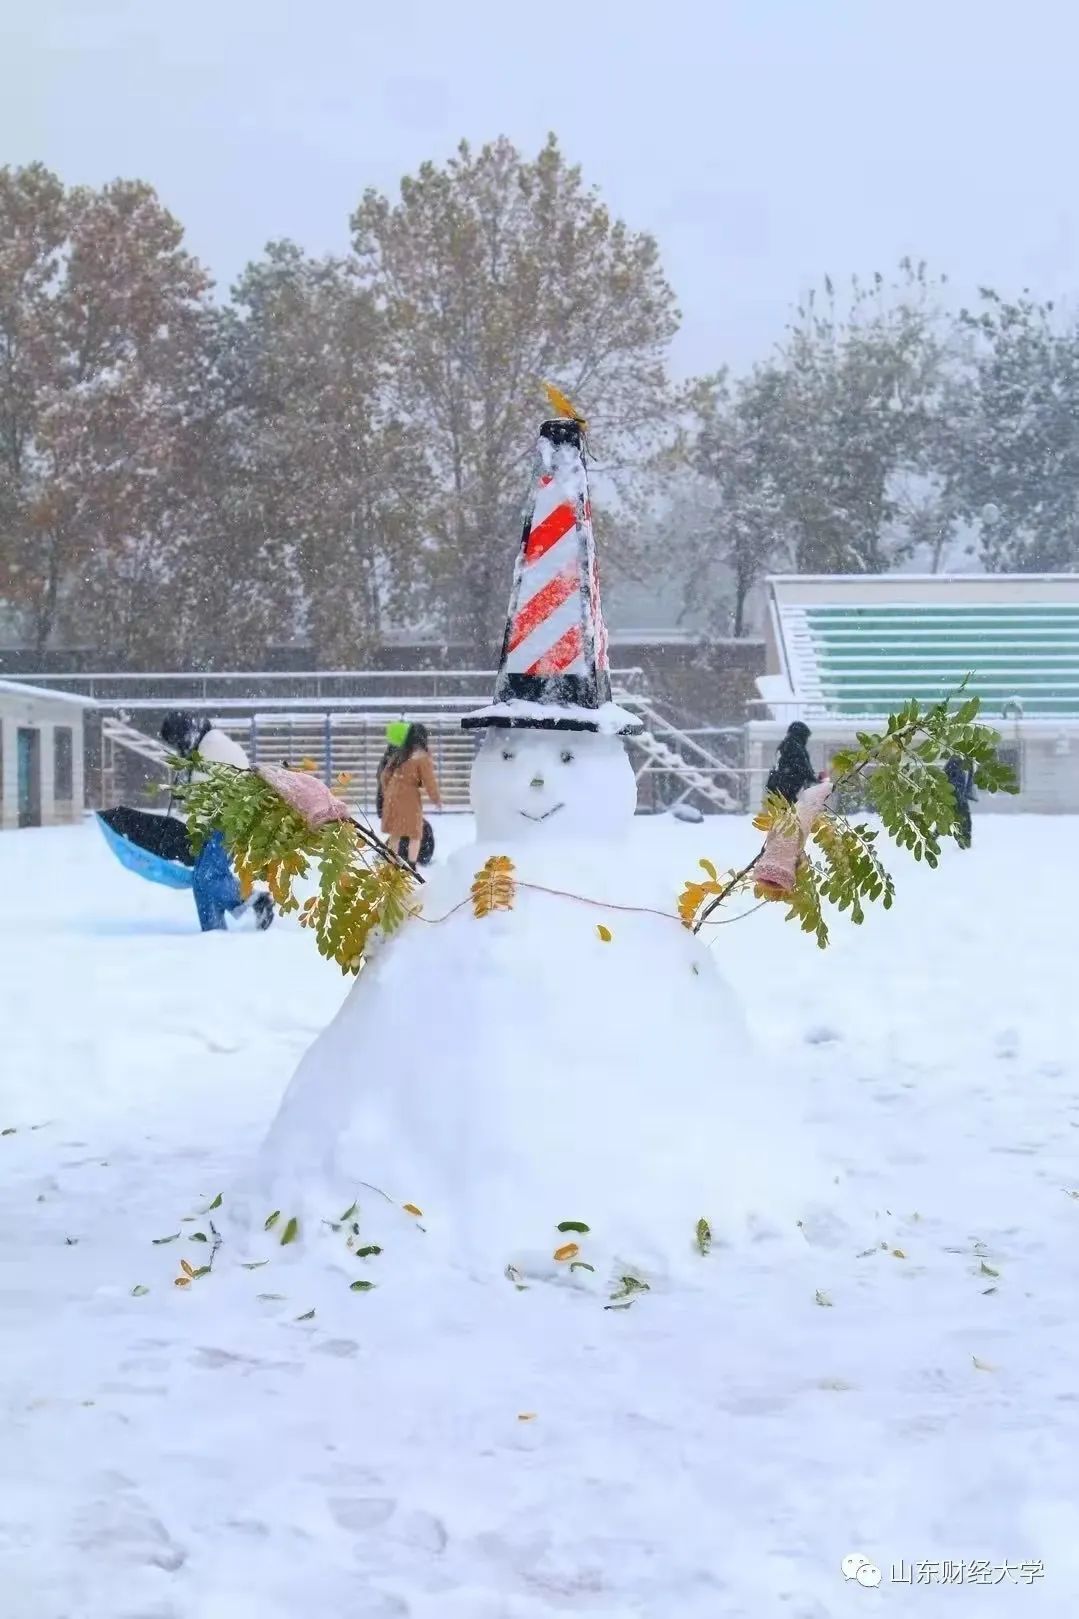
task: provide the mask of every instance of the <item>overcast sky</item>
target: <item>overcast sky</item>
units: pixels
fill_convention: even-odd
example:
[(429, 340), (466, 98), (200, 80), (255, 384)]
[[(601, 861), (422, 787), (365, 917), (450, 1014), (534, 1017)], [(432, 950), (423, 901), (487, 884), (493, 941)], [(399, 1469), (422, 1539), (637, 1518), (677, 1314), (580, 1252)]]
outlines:
[(531, 154), (550, 128), (628, 224), (655, 232), (685, 315), (676, 358), (681, 371), (751, 363), (781, 332), (791, 301), (821, 274), (888, 269), (904, 254), (924, 257), (966, 293), (983, 282), (1070, 299), (1076, 275), (1076, 168), (1079, 157), (1079, 8), (1070, 0), (583, 0), (574, 5), (516, 0), (215, 0), (0, 0), (0, 164), (44, 160), (68, 182), (100, 183), (118, 175), (149, 179), (186, 227), (189, 243), (224, 287), (271, 236), (291, 235), (312, 252), (346, 247), (348, 215), (366, 184), (388, 189), (425, 158), (445, 158), (463, 134), (477, 142), (504, 132)]

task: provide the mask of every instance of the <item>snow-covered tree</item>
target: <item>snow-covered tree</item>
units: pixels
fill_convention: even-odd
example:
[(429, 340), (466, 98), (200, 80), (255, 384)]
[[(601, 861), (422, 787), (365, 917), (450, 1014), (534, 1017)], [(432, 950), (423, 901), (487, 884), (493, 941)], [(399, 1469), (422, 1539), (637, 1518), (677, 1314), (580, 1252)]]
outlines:
[(174, 464), (199, 412), (196, 355), (207, 311), (208, 278), (182, 244), (182, 230), (147, 184), (118, 180), (99, 190), (65, 187), (43, 165), (0, 170), (0, 492), (3, 595), (23, 609), (36, 651), (49, 645), (67, 594), (77, 618), (87, 609), (87, 583), (160, 534), (163, 522), (176, 517)]
[(388, 404), (389, 351), (385, 318), (349, 261), (307, 258), (294, 243), (273, 243), (263, 259), (249, 267), (234, 290), (232, 306), (222, 325), (222, 365), (227, 381), (232, 449), (229, 508), (234, 531), (256, 525), (279, 560), (286, 555), (294, 586), (291, 620), (302, 624), (319, 660), (353, 665), (380, 640), (386, 616), (410, 623), (422, 606), (416, 593), (426, 574), (431, 482), (420, 431), (393, 414)]
[(353, 217), (356, 256), (363, 279), (388, 319), (391, 343), (387, 381), (396, 412), (422, 429), (437, 483), (432, 529), (441, 571), (438, 590), (452, 630), (485, 653), (501, 626), (508, 582), (505, 538), (519, 523), (521, 496), (545, 380), (561, 386), (588, 417), (600, 469), (612, 482), (642, 467), (668, 404), (666, 356), (679, 319), (654, 240), (616, 220), (563, 156), (553, 135), (533, 161), (527, 161), (505, 138), (473, 151), (465, 142), (442, 168), (430, 162), (403, 179), (397, 201), (368, 190)]
[(971, 344), (967, 373), (952, 393), (949, 413), (952, 429), (946, 444), (949, 494), (960, 512), (979, 526), (982, 559), (989, 571), (1072, 571), (1079, 567), (1079, 325), (1058, 321), (1051, 303), (1039, 303), (1025, 296), (1011, 302), (985, 288), (979, 312), (964, 312), (961, 322)]
[(899, 282), (889, 286), (878, 273), (867, 287), (853, 281), (849, 306), (842, 311), (830, 280), (800, 307), (784, 341), (773, 356), (753, 370), (740, 387), (737, 407), (742, 429), (751, 443), (777, 519), (777, 537), (788, 549), (793, 565), (801, 572), (877, 572), (894, 564), (908, 543), (900, 525), (902, 480), (930, 463), (946, 374), (947, 334), (937, 304), (938, 286), (921, 266), (903, 262)]

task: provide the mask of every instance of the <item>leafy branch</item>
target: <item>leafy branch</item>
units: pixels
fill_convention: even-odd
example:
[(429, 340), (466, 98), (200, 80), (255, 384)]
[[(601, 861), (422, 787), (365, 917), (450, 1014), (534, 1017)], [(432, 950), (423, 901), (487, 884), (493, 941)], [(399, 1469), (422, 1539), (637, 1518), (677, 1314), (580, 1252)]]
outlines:
[[(313, 931), (320, 954), (337, 962), (344, 972), (358, 973), (378, 934), (387, 935), (402, 924), (411, 907), (416, 875), (364, 828), (352, 820), (334, 821), (314, 828), (257, 774), (226, 765), (209, 764), (181, 792), (192, 847), (197, 853), (213, 833), (220, 832), (232, 857), (241, 886), (248, 892), (256, 881), (264, 881), (281, 913), (299, 912), (300, 925)], [(318, 891), (302, 902), (295, 887), (315, 871)]]
[[(831, 805), (841, 803), (844, 791), (860, 780), (863, 794), (892, 842), (935, 869), (946, 837), (956, 834), (959, 816), (954, 792), (943, 767), (950, 758), (959, 757), (972, 769), (975, 786), (986, 793), (1019, 791), (1013, 771), (999, 759), (999, 733), (977, 722), (980, 700), (969, 696), (956, 709), (953, 697), (925, 707), (914, 698), (889, 717), (884, 732), (858, 732), (857, 745), (834, 755)], [(799, 825), (796, 807), (770, 795), (753, 825), (773, 837), (808, 842), (813, 852), (799, 859), (791, 892), (782, 894), (755, 887), (760, 899), (780, 899), (788, 905), (787, 920), (795, 920), (825, 948), (829, 937), (824, 907), (830, 904), (858, 924), (864, 920), (865, 904), (879, 901), (888, 910), (894, 901), (894, 882), (876, 850), (881, 828), (853, 822), (837, 808), (823, 808), (806, 834)], [(696, 933), (730, 895), (754, 887), (753, 874), (765, 853), (767, 843), (747, 864), (720, 883), (713, 866), (703, 861), (709, 882), (688, 881), (678, 904), (684, 924)]]

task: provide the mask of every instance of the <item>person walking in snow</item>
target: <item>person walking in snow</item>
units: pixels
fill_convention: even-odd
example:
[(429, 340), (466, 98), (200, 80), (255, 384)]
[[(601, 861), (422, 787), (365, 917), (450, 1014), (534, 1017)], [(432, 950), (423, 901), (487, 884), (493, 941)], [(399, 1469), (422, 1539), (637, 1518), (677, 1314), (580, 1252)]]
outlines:
[(806, 787), (816, 784), (821, 778), (811, 763), (807, 747), (811, 732), (803, 721), (794, 721), (790, 725), (784, 738), (777, 751), (776, 762), (767, 779), (766, 793), (780, 797), (793, 805)]
[[(267, 892), (259, 892), (246, 901), (234, 872), (222, 834), (216, 830), (205, 842), (196, 861), (193, 877), (193, 891), (200, 926), (203, 931), (225, 930), (227, 914), (237, 918), (250, 911), (260, 929), (268, 928), (274, 917), (273, 901)], [(171, 710), (165, 717), (160, 728), (161, 738), (173, 752), (188, 761), (187, 781), (197, 777), (199, 762), (227, 764), (246, 771), (250, 764), (243, 749), (224, 732), (189, 713)]]
[(376, 812), (381, 818), (384, 798), (382, 782), (383, 772), (395, 756), (396, 752), (404, 743), (407, 737), (409, 728), (408, 723), (403, 721), (395, 721), (387, 725), (385, 734), (387, 746), (378, 764), (376, 775)]
[(972, 824), (970, 801), (974, 794), (972, 771), (959, 757), (950, 757), (945, 766), (945, 773), (952, 788), (955, 803), (957, 827), (955, 838), (960, 848), (969, 849), (972, 843)]
[(423, 834), (423, 812), (422, 795), (426, 794), (436, 808), (441, 809), (442, 803), (436, 776), (428, 748), (428, 731), (422, 724), (411, 724), (403, 742), (392, 750), (380, 773), (379, 785), (382, 793), (381, 824), (382, 833), (414, 867), (417, 863)]

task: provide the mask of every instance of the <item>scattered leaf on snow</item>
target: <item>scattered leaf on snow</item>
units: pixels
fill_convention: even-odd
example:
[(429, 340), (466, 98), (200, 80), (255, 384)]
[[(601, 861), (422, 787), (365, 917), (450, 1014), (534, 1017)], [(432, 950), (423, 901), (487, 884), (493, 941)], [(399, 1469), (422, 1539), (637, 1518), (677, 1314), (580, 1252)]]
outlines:
[(990, 1266), (983, 1260), (980, 1262), (979, 1273), (991, 1277), (995, 1278), (999, 1277), (999, 1271)]
[(282, 1246), (290, 1244), (296, 1240), (299, 1230), (299, 1223), (297, 1217), (291, 1217), (288, 1221), (285, 1227), (280, 1240)]
[(611, 942), (613, 936), (611, 930), (603, 924), (596, 924), (596, 932), (601, 941), (606, 942)]
[(191, 1279), (188, 1275), (182, 1275), (174, 1279), (174, 1286), (184, 1288), (189, 1287)]
[(313, 1308), (307, 1312), (296, 1317), (295, 1320), (299, 1322), (313, 1319), (317, 1311)]
[(190, 1240), (194, 1242), (200, 1242), (204, 1243), (208, 1241), (206, 1234), (200, 1231), (195, 1233), (191, 1234)]
[(619, 1278), (622, 1288), (611, 1295), (612, 1299), (620, 1299), (634, 1293), (651, 1291), (649, 1284), (632, 1275), (623, 1275)]
[(151, 1240), (154, 1245), (164, 1245), (172, 1242), (178, 1239), (181, 1234), (177, 1232), (168, 1236)]
[(223, 1198), (223, 1194), (218, 1193), (212, 1201), (203, 1212), (208, 1213), (213, 1211), (222, 1206)]
[(350, 1291), (363, 1291), (372, 1290), (376, 1285), (372, 1282), (365, 1279), (361, 1279), (353, 1282), (350, 1286)]
[(67, 1236), (65, 1238), (65, 1245), (70, 1246), (74, 1246), (78, 1244), (79, 1239), (75, 1237)]
[(827, 1307), (833, 1307), (833, 1303), (826, 1293), (821, 1290), (816, 1290), (815, 1295), (815, 1302), (818, 1306)]
[(185, 1258), (180, 1259), (180, 1267), (184, 1274), (190, 1278), (193, 1274), (193, 1268)]
[(522, 1279), (522, 1274), (517, 1267), (511, 1264), (507, 1264), (505, 1271), (505, 1275), (515, 1286), (518, 1291), (528, 1290)]
[(260, 1301), (283, 1301), (286, 1296), (276, 1293), (261, 1293), (255, 1297)]
[(280, 1217), (280, 1210), (274, 1210), (267, 1218), (264, 1224), (264, 1230), (269, 1230), (273, 1227)]
[(631, 1306), (632, 1300), (624, 1303), (614, 1303), (605, 1305), (604, 1310), (611, 1311), (628, 1310)]
[(370, 1244), (356, 1250), (357, 1257), (364, 1258), (381, 1254), (382, 1250), (381, 1246), (374, 1244)]
[(243, 1268), (250, 1270), (260, 1268), (268, 1263), (268, 1260), (264, 1259), (259, 1261), (249, 1262), (243, 1262)]
[(907, 1256), (903, 1250), (899, 1248), (895, 1248), (891, 1250), (892, 1257), (899, 1259), (905, 1259)]
[(0, 1131), (0, 1136), (10, 1136), (16, 1134), (16, 1127), (7, 1127)]
[(869, 1248), (871, 1249), (864, 1250), (858, 1253), (856, 1257), (860, 1258), (873, 1256), (879, 1250), (875, 1248)]
[(523, 1412), (518, 1414), (518, 1421), (525, 1422), (536, 1420), (537, 1412)]
[(132, 1290), (132, 1296), (137, 1297), (145, 1296), (149, 1293), (150, 1289), (146, 1286), (142, 1284), (137, 1284)]
[(194, 1269), (192, 1273), (193, 1278), (196, 1279), (211, 1273), (211, 1268), (208, 1264)]
[(696, 1223), (695, 1233), (696, 1241), (700, 1254), (705, 1256), (709, 1253), (712, 1242), (712, 1234), (709, 1222), (702, 1216)]
[(343, 1224), (353, 1219), (357, 1211), (358, 1205), (356, 1201), (339, 1216), (339, 1222)]
[(570, 1263), (569, 1268), (571, 1272), (576, 1270), (581, 1269), (594, 1273), (595, 1268), (591, 1263), (578, 1260)]
[(994, 1294), (998, 1291), (997, 1287), (994, 1285), (982, 1290), (983, 1296)]
[(574, 1232), (580, 1234), (588, 1234), (590, 1229), (587, 1224), (579, 1221), (563, 1221), (558, 1224), (556, 1228), (560, 1233)]
[(410, 1202), (402, 1204), (404, 1211), (414, 1216), (422, 1216), (422, 1210), (417, 1206)]
[(554, 1252), (553, 1257), (557, 1262), (563, 1262), (575, 1258), (579, 1252), (579, 1245), (575, 1243), (571, 1242), (558, 1247)]

